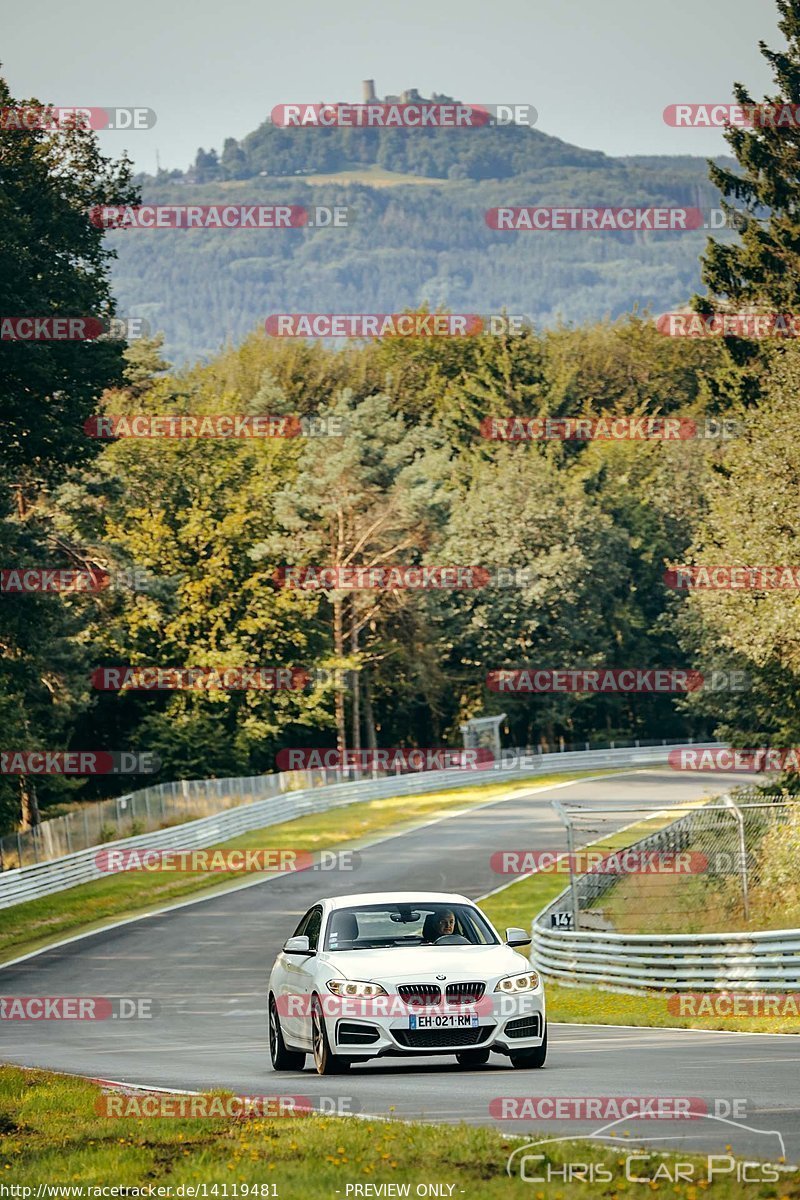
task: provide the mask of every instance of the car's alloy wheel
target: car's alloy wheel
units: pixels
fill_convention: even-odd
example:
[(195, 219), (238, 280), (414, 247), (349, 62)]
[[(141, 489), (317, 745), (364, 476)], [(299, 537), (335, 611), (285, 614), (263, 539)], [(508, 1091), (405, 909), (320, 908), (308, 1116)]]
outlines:
[(462, 1051), (457, 1053), (456, 1057), (459, 1064), (464, 1067), (475, 1067), (484, 1065), (489, 1060), (490, 1052), (489, 1048), (481, 1048)]
[(515, 1053), (511, 1053), (510, 1058), (513, 1067), (522, 1069), (529, 1068), (540, 1068), (544, 1066), (547, 1054), (547, 1027), (545, 1024), (544, 1036), (541, 1046), (528, 1050), (522, 1050)]
[(316, 996), (312, 1002), (312, 1042), (314, 1061), (318, 1074), (323, 1075), (337, 1074), (347, 1070), (351, 1065), (349, 1060), (336, 1055), (331, 1052), (321, 1006)]
[(269, 1035), (270, 1053), (273, 1069), (277, 1071), (299, 1071), (305, 1068), (306, 1053), (288, 1050), (284, 1041), (274, 997), (270, 997), (269, 1006)]

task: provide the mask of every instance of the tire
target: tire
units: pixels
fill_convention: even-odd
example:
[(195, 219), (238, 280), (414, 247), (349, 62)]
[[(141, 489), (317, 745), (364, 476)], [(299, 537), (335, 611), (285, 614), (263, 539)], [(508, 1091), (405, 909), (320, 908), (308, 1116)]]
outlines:
[(350, 1060), (332, 1053), (329, 1042), (323, 1014), (318, 998), (314, 997), (312, 1004), (312, 1039), (314, 1063), (318, 1074), (323, 1075), (341, 1074), (348, 1070), (351, 1064)]
[(270, 1053), (273, 1069), (277, 1071), (301, 1071), (305, 1068), (306, 1056), (304, 1052), (288, 1050), (284, 1041), (274, 997), (270, 996), (269, 1005), (269, 1035)]
[(482, 1066), (489, 1060), (490, 1052), (489, 1048), (480, 1048), (461, 1051), (455, 1055), (460, 1066), (468, 1068)]
[(514, 1068), (521, 1069), (541, 1068), (544, 1066), (547, 1054), (547, 1026), (545, 1026), (544, 1037), (541, 1046), (532, 1049), (517, 1052), (510, 1055), (511, 1063)]

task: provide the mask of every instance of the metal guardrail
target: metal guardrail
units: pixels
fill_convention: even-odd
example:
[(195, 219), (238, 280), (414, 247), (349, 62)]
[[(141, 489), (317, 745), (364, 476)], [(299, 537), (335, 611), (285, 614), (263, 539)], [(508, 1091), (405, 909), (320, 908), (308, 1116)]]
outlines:
[[(800, 929), (689, 934), (675, 933), (626, 934), (607, 931), (571, 929), (551, 926), (550, 915), (570, 910), (573, 903), (572, 886), (568, 886), (533, 919), (530, 961), (545, 978), (566, 986), (598, 985), (609, 990), (636, 992), (654, 990), (698, 990), (752, 992), (767, 990), (783, 992), (800, 990)], [(686, 845), (693, 817), (704, 812), (702, 807), (696, 813), (685, 815), (658, 831), (632, 844), (631, 849), (658, 849), (676, 853)], [(609, 876), (589, 871), (574, 880), (578, 903), (586, 903), (602, 895), (612, 881)]]
[[(28, 901), (107, 876), (96, 863), (97, 853), (121, 845), (130, 848), (193, 850), (212, 846), (250, 831), (344, 805), (376, 799), (440, 791), (477, 784), (503, 782), (550, 771), (653, 764), (665, 760), (665, 748), (691, 744), (686, 742), (660, 745), (518, 756), (512, 764), (480, 770), (456, 769), (415, 773), (290, 791), (158, 831), (108, 842), (47, 862), (6, 871), (0, 874), (0, 909)], [(217, 781), (201, 781), (213, 786)]]
[(569, 986), (594, 985), (634, 992), (653, 989), (680, 990), (792, 991), (800, 989), (800, 930), (777, 930), (748, 933), (633, 935), (545, 929), (533, 921), (531, 961), (544, 977)]
[[(253, 776), (205, 779), (180, 779), (150, 785), (121, 796), (83, 805), (60, 816), (47, 816), (36, 826), (0, 836), (0, 872), (54, 860), (97, 845), (130, 837), (209, 816), (291, 790), (405, 774), (412, 769), (399, 763), (393, 768), (360, 770), (352, 765), (344, 767), (319, 767)], [(667, 745), (666, 741), (632, 740), (602, 744), (560, 745), (555, 752), (560, 754), (593, 749), (622, 749), (662, 744)], [(551, 753), (548, 747), (539, 746), (535, 748), (504, 750), (501, 755), (530, 755), (535, 771), (542, 757)]]

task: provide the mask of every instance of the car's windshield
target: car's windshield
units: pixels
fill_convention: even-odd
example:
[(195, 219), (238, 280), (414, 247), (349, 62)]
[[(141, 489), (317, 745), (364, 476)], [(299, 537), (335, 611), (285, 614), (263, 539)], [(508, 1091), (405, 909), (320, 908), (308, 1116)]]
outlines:
[(480, 912), (472, 906), (422, 901), (418, 903), (382, 903), (337, 909), (329, 917), (324, 948), (331, 952), (360, 949), (434, 945), (442, 938), (448, 939), (441, 944), (499, 945), (499, 941)]

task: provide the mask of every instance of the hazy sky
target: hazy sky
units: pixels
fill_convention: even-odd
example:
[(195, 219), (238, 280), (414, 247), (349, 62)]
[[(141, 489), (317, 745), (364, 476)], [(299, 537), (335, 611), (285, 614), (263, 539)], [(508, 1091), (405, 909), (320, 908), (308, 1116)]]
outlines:
[(770, 87), (769, 71), (756, 47), (760, 37), (773, 46), (781, 45), (774, 0), (517, 0), (401, 0), (393, 5), (369, 0), (303, 0), (298, 4), (257, 3), (252, 0), (140, 0), (134, 5), (41, 0), (24, 5), (5, 4), (2, 55), (12, 94), (62, 105), (140, 105), (155, 109), (159, 117), (154, 130), (101, 135), (107, 153), (127, 149), (139, 169), (154, 171), (157, 150), (163, 167), (187, 167), (199, 146), (221, 149), (224, 136), (242, 137), (260, 123), (276, 103), (360, 98), (360, 80), (375, 77), (379, 96), (416, 86), (424, 96), (436, 90), (469, 102), (528, 102), (539, 110), (539, 129), (573, 143), (613, 154), (716, 154), (726, 149), (719, 131), (667, 128), (661, 114), (670, 102), (729, 102), (734, 79), (745, 83), (757, 99)]

